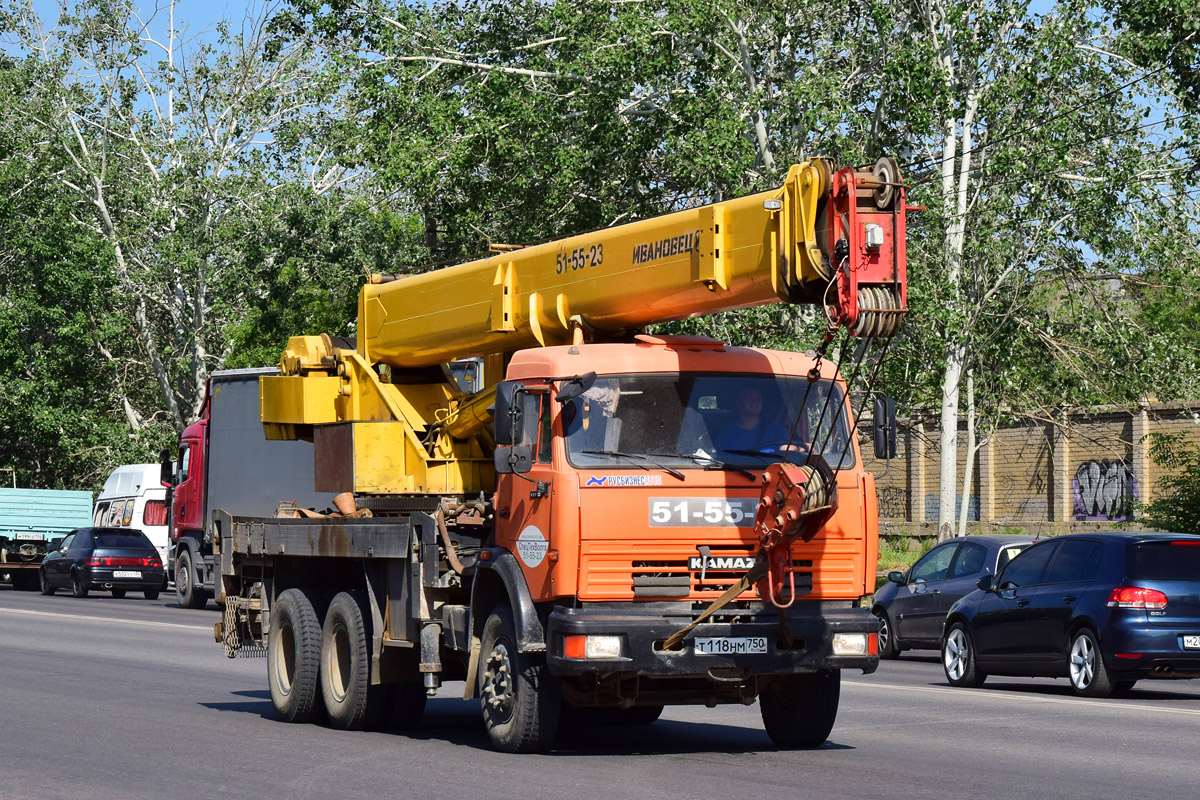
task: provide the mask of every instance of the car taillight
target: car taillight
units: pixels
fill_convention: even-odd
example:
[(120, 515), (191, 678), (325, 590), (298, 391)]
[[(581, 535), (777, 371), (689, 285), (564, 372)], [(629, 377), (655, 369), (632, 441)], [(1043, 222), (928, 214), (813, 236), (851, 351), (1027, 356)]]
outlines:
[(1167, 604), (1167, 598), (1165, 594), (1156, 590), (1137, 587), (1121, 586), (1115, 588), (1111, 591), (1107, 601), (1107, 607), (1157, 610), (1164, 609)]
[(85, 564), (89, 566), (127, 566), (150, 567), (162, 567), (162, 562), (157, 556), (149, 557), (102, 557), (92, 556), (85, 559)]

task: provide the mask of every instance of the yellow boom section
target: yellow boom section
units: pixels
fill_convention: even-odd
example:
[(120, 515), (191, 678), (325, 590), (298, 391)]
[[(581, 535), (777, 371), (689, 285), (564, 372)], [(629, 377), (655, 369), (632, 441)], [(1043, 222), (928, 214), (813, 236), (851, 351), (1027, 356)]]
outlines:
[(530, 346), (569, 343), (573, 326), (615, 334), (654, 323), (786, 300), (805, 288), (817, 300), (828, 279), (816, 241), (817, 202), (828, 189), (830, 172), (823, 162), (815, 161), (792, 167), (782, 187), (750, 196), (515, 250), (461, 265), (364, 287), (359, 298), (358, 351), (365, 361), (404, 368), (430, 366), (465, 357), (510, 352)]

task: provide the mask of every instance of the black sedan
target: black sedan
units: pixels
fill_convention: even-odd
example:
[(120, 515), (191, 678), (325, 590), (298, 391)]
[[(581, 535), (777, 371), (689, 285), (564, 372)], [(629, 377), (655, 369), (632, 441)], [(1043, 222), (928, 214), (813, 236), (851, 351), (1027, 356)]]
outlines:
[(950, 607), (941, 649), (946, 678), (955, 686), (980, 686), (989, 674), (1029, 677), (1068, 677), (1075, 694), (1101, 697), (1129, 690), (1139, 678), (1200, 678), (1200, 535), (1112, 533), (1108, 534), (1076, 534), (1039, 542), (1016, 557), (998, 575), (981, 577), (978, 589)]
[(129, 528), (83, 528), (73, 531), (64, 538), (58, 550), (47, 555), (40, 569), (41, 594), (50, 595), (60, 588), (70, 590), (75, 597), (86, 597), (91, 589), (109, 590), (115, 598), (123, 598), (128, 590), (142, 591), (147, 599), (156, 599), (159, 595), (165, 574), (162, 562), (155, 547), (141, 530)]
[(1031, 543), (1033, 539), (1008, 535), (979, 535), (952, 539), (935, 546), (907, 571), (889, 573), (888, 582), (875, 593), (872, 610), (880, 620), (879, 651), (881, 658), (895, 658), (902, 650), (919, 649), (936, 650), (940, 647), (943, 625), (947, 611), (956, 600), (975, 590), (977, 578), (985, 574), (994, 574)]

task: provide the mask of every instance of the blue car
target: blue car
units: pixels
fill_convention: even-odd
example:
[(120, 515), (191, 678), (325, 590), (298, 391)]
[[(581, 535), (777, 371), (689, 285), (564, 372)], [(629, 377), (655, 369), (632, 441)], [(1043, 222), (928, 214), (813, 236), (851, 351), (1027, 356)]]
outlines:
[(1200, 678), (1200, 536), (1183, 534), (1097, 533), (1070, 535), (1038, 542), (1020, 554), (995, 576), (980, 577), (977, 590), (950, 606), (942, 639), (942, 661), (947, 679), (954, 686), (980, 687), (989, 675), (1068, 678), (1076, 695), (1102, 697), (1128, 691), (1140, 678)]
[(975, 590), (977, 579), (986, 574), (994, 574), (1019, 552), (1032, 543), (1033, 539), (1009, 535), (977, 535), (948, 540), (934, 547), (905, 572), (894, 571), (888, 574), (888, 582), (876, 591), (871, 610), (880, 619), (879, 652), (882, 659), (896, 658), (902, 651), (920, 649), (939, 650), (947, 610), (957, 600)]

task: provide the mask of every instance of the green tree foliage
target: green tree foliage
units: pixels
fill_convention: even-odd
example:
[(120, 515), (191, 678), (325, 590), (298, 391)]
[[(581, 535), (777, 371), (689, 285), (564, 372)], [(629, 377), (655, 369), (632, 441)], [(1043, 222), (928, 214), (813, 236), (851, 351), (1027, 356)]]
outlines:
[(1200, 534), (1200, 446), (1181, 434), (1151, 434), (1149, 453), (1152, 460), (1159, 466), (1170, 471), (1158, 480), (1159, 497), (1141, 508), (1141, 521), (1152, 527), (1168, 531)]

